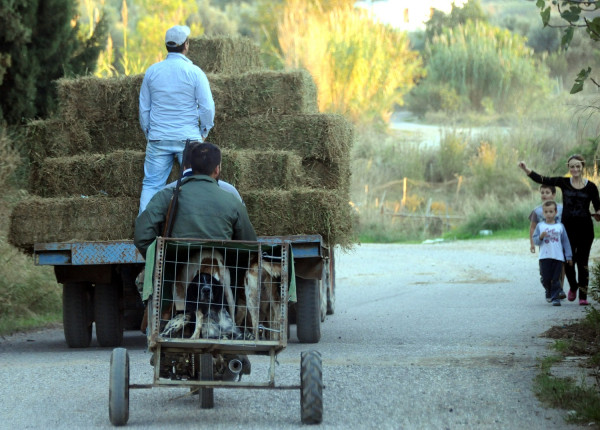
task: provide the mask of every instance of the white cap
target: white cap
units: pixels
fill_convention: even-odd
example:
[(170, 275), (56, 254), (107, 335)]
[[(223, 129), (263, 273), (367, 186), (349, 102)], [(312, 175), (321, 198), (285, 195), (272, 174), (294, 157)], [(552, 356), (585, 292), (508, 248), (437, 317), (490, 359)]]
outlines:
[(176, 47), (182, 45), (187, 39), (190, 34), (190, 28), (187, 26), (182, 26), (178, 25), (174, 26), (167, 30), (165, 37), (165, 42), (167, 46), (172, 47)]

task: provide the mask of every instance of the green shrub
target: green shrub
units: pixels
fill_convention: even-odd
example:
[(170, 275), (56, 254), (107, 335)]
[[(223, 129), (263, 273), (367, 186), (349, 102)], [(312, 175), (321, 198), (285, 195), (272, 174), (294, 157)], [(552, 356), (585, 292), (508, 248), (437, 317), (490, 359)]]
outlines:
[(547, 96), (553, 87), (548, 78), (548, 71), (535, 60), (532, 49), (526, 46), (526, 40), (522, 37), (480, 21), (476, 22), (469, 21), (465, 24), (446, 29), (428, 43), (424, 53), (426, 60), (426, 77), (419, 85), (426, 87), (418, 90), (415, 95), (426, 94), (431, 101), (430, 109), (440, 109), (439, 98), (432, 95), (440, 93), (440, 89), (448, 85), (454, 89), (459, 98), (465, 97), (468, 101), (469, 109), (483, 111), (483, 101), (487, 98), (493, 102), (493, 110), (500, 112), (518, 112), (522, 114)]
[(10, 181), (11, 178), (21, 163), (19, 152), (15, 148), (13, 139), (11, 138), (7, 129), (0, 126), (0, 189), (5, 189)]

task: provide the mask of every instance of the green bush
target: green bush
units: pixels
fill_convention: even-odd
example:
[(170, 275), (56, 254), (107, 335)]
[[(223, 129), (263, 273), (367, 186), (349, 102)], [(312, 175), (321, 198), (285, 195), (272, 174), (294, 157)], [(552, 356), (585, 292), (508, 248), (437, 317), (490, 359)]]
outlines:
[[(428, 106), (432, 109), (442, 109), (442, 89), (447, 86), (453, 89), (460, 99), (465, 98), (470, 109), (482, 111), (484, 99), (489, 98), (493, 105), (493, 110), (500, 112), (514, 112), (522, 114), (547, 96), (553, 87), (545, 67), (537, 62), (531, 48), (527, 47), (525, 38), (485, 23), (469, 21), (465, 24), (445, 29), (427, 45), (424, 53), (426, 64), (426, 78), (419, 84), (423, 87), (416, 91), (416, 95), (425, 94), (430, 102)], [(411, 96), (411, 109), (416, 98)], [(426, 102), (420, 100), (421, 105)]]

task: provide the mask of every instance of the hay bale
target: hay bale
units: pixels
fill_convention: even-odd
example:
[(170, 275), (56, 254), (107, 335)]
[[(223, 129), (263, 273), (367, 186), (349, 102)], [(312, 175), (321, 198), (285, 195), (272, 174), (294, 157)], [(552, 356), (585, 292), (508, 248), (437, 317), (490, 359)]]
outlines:
[[(137, 119), (135, 121), (131, 120), (128, 121), (124, 120), (104, 121), (91, 123), (88, 126), (92, 150), (88, 152), (99, 153), (108, 153), (117, 150), (122, 150), (145, 151), (147, 141)], [(85, 151), (77, 151), (68, 155), (74, 155), (83, 153)]]
[(11, 220), (8, 238), (10, 243), (27, 252), (31, 252), (35, 243), (60, 242), (73, 241), (114, 240), (131, 239), (139, 203), (137, 199), (125, 198), (80, 198), (59, 198), (55, 199), (33, 198), (24, 200), (15, 206), (11, 215)]
[(350, 247), (355, 241), (352, 223), (351, 208), (349, 204), (349, 196), (338, 191), (318, 190), (303, 188), (297, 188), (290, 190), (253, 191), (245, 194), (244, 197), (249, 216), (258, 235), (293, 235), (320, 234), (327, 245), (339, 245), (345, 248)]
[(263, 66), (260, 56), (260, 47), (249, 38), (242, 37), (220, 36), (192, 38), (191, 37), (187, 56), (192, 62), (200, 67), (205, 73), (242, 73), (263, 68)]
[[(237, 75), (209, 74), (208, 77), (216, 106), (216, 123), (234, 117), (261, 114), (277, 114), (314, 113), (318, 112), (316, 87), (309, 73), (303, 70), (295, 71), (267, 71), (253, 72)], [(84, 121), (91, 123), (103, 123), (117, 121), (124, 121), (139, 128), (139, 91), (144, 77), (140, 75), (100, 78), (89, 76), (72, 79), (61, 79), (57, 81), (59, 102), (63, 118), (69, 122)]]
[(57, 82), (59, 104), (61, 112), (63, 118), (70, 122), (75, 122), (81, 120), (91, 123), (109, 121), (125, 121), (133, 123), (138, 122), (139, 112), (139, 92), (143, 78), (142, 74), (127, 76), (120, 76), (108, 78), (100, 78), (92, 76), (79, 77), (74, 79), (61, 78)]
[(302, 185), (308, 188), (338, 190), (341, 192), (349, 193), (351, 176), (350, 163), (350, 156), (343, 159), (337, 159), (333, 161), (308, 158), (302, 160)]
[(208, 77), (216, 107), (216, 116), (215, 123), (223, 122), (233, 118), (264, 114), (277, 115), (308, 113), (318, 113), (316, 86), (309, 72), (305, 70), (295, 70), (293, 71), (267, 71), (253, 72), (237, 75), (210, 74)]
[(353, 125), (343, 115), (331, 114), (296, 114), (292, 115), (260, 115), (238, 118), (232, 118), (226, 121), (215, 123), (215, 127), (211, 131), (207, 139), (225, 149), (266, 149), (293, 150), (304, 159), (331, 160), (345, 160), (350, 154), (354, 137)]
[(139, 198), (144, 174), (144, 153), (131, 151), (116, 151), (109, 154), (95, 154), (46, 159), (36, 174), (30, 178), (30, 192), (45, 197), (89, 196), (104, 195), (115, 197), (129, 196)]
[[(75, 241), (114, 240), (132, 239), (139, 202), (137, 198), (124, 197), (56, 198), (45, 198), (35, 197), (21, 201), (12, 211), (8, 242), (30, 253), (35, 243)], [(281, 190), (255, 191), (246, 193), (244, 197), (251, 220), (258, 235), (321, 234), (326, 244), (349, 247), (354, 241), (349, 199), (337, 191), (295, 189), (288, 191)]]
[[(30, 181), (30, 193), (45, 197), (92, 196), (101, 195), (113, 197), (130, 197), (139, 198), (144, 174), (143, 166), (146, 153), (139, 151), (125, 151), (121, 150), (106, 154), (94, 154), (45, 159), (39, 169), (33, 169)], [(278, 151), (224, 150), (222, 164), (223, 169), (222, 178), (237, 187), (240, 192), (255, 189), (287, 189), (306, 181), (301, 178), (301, 158), (292, 152)], [(175, 161), (169, 181), (176, 180), (180, 172), (180, 166)]]
[(290, 151), (256, 150), (242, 150), (238, 151), (228, 150), (222, 150), (222, 179), (231, 183), (242, 193), (252, 190), (273, 189), (288, 189), (295, 186), (302, 181), (301, 172), (301, 158), (297, 155)]
[[(258, 115), (241, 118), (234, 118), (216, 123), (206, 140), (218, 145), (224, 150), (292, 150), (306, 160), (311, 159), (343, 163), (349, 156), (353, 142), (353, 126), (344, 116), (333, 114), (297, 114), (280, 116), (266, 115)], [(60, 124), (62, 131), (58, 132), (53, 130), (48, 134), (58, 137), (48, 144), (49, 137), (39, 139), (39, 153), (45, 157), (72, 156), (88, 152), (97, 153), (107, 153), (122, 149), (140, 151), (145, 151), (146, 141), (138, 122), (119, 120), (90, 123), (79, 121), (72, 125), (60, 120), (34, 121), (31, 126), (49, 126), (46, 124)], [(36, 129), (38, 134), (42, 131)], [(70, 132), (74, 137), (69, 137)], [(47, 148), (47, 153), (42, 152)]]
[(86, 152), (92, 150), (92, 144), (90, 135), (87, 129), (86, 123), (80, 121), (71, 123), (57, 118), (43, 120), (37, 120), (29, 122), (26, 127), (26, 143), (28, 147), (30, 161), (38, 166), (42, 160), (48, 157), (58, 157), (70, 155), (75, 152)]

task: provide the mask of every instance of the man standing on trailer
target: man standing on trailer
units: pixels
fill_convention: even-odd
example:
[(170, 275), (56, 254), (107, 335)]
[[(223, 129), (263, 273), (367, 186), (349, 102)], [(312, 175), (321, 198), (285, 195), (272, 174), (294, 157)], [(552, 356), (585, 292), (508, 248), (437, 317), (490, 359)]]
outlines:
[(143, 186), (140, 201), (139, 215), (143, 212), (151, 198), (164, 187), (173, 165), (173, 157), (177, 156), (180, 164), (186, 139), (202, 142), (207, 136), (214, 123), (215, 106), (208, 80), (204, 72), (187, 58), (190, 30), (188, 26), (175, 26), (166, 31), (165, 42), (168, 53), (166, 59), (149, 67), (146, 71), (140, 91), (139, 102), (139, 118), (141, 127), (147, 139)]

